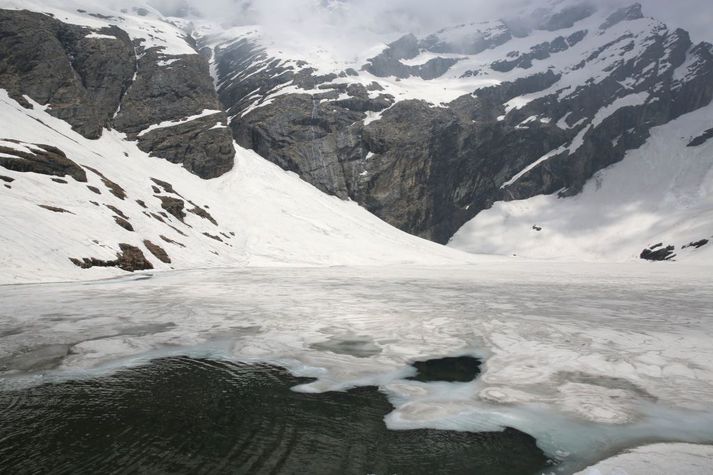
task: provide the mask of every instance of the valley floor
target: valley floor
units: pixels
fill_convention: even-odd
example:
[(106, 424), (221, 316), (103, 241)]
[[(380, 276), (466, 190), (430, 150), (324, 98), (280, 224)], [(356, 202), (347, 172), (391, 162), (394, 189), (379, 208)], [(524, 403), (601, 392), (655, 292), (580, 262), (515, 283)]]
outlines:
[[(237, 268), (140, 274), (95, 282), (0, 286), (0, 385), (5, 389), (56, 380), (92, 377), (164, 356), (183, 355), (249, 362), (270, 362), (287, 368), (296, 375), (316, 377), (317, 381), (294, 388), (298, 391), (323, 392), (376, 384), (385, 392), (396, 409), (385, 418), (389, 429), (429, 428), (488, 432), (510, 426), (532, 435), (547, 454), (562, 460), (562, 472), (572, 472), (631, 447), (657, 442), (713, 443), (713, 310), (713, 287), (706, 267), (647, 264), (575, 264), (500, 260), (476, 265), (427, 267), (411, 266), (305, 268)], [(470, 383), (420, 382), (403, 379), (411, 374), (410, 362), (447, 355), (472, 355), (484, 360), (481, 377)]]

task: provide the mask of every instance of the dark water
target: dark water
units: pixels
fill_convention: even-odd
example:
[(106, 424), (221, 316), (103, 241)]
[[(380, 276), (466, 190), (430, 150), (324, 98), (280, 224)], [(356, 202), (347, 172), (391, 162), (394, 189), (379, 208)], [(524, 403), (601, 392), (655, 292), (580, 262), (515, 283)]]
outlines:
[(272, 366), (241, 365), (209, 360), (170, 358), (98, 379), (50, 384), (20, 391), (0, 393), (0, 473), (110, 473), (363, 474), (535, 474), (549, 465), (532, 437), (511, 429), (498, 433), (469, 433), (431, 430), (387, 431), (382, 418), (393, 409), (383, 394), (371, 386), (342, 393), (304, 394), (289, 390), (293, 386), (309, 381)]
[(408, 379), (424, 382), (438, 381), (457, 382), (468, 382), (473, 381), (480, 372), (481, 361), (476, 358), (468, 356), (463, 356), (459, 357), (449, 357), (424, 361), (418, 361), (413, 364), (417, 371), (417, 375)]

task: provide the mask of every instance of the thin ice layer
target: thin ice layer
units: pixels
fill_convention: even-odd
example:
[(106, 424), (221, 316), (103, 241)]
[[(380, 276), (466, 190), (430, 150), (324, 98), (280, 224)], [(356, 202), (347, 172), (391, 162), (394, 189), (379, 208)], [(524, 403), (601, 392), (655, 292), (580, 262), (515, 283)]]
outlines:
[[(40, 374), (58, 363), (61, 377), (87, 376), (164, 355), (181, 354), (246, 361), (268, 361), (290, 368), (296, 375), (317, 377), (317, 381), (295, 389), (307, 392), (338, 390), (364, 385), (381, 385), (397, 409), (386, 418), (388, 426), (397, 429), (421, 427), (483, 431), (513, 427), (535, 436), (542, 449), (579, 467), (617, 450), (651, 440), (652, 434), (660, 441), (713, 442), (710, 395), (713, 391), (712, 288), (705, 268), (681, 265), (672, 267), (503, 262), (462, 268), (370, 268), (201, 270), (82, 284), (59, 284), (1, 287), (0, 362), (10, 371), (20, 356), (26, 367), (6, 374), (6, 384), (48, 381)], [(435, 357), (474, 355), (484, 360), (481, 377), (472, 382), (422, 382), (405, 380), (415, 373), (410, 363)], [(369, 352), (341, 351), (356, 339), (368, 346)]]

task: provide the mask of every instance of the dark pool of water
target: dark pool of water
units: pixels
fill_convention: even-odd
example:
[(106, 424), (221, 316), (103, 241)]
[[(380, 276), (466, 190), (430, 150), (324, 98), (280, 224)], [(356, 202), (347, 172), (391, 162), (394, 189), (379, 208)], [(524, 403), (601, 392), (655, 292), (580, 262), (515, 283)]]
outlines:
[(385, 396), (373, 387), (321, 394), (301, 394), (289, 389), (310, 380), (294, 377), (280, 368), (264, 365), (241, 365), (224, 362), (186, 358), (168, 358), (102, 378), (44, 385), (19, 391), (0, 393), (0, 473), (121, 473), (354, 474), (537, 474), (549, 464), (532, 437), (512, 429), (496, 433), (473, 433), (431, 430), (389, 431), (382, 418), (393, 409)]
[(469, 382), (474, 380), (480, 372), (481, 361), (476, 358), (468, 356), (461, 356), (459, 357), (448, 357), (423, 361), (418, 361), (411, 364), (417, 369), (417, 374), (409, 379), (425, 382), (441, 381), (450, 382)]

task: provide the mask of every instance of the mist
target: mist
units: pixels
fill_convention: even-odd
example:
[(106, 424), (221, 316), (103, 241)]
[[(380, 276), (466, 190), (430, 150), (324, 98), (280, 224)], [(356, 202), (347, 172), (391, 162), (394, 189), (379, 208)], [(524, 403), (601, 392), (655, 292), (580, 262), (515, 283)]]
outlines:
[[(291, 0), (206, 0), (199, 2), (184, 0), (148, 0), (165, 15), (198, 16), (228, 25), (261, 25), (266, 33), (279, 43), (329, 38), (332, 47), (339, 46), (356, 50), (377, 39), (387, 40), (405, 33), (427, 34), (449, 25), (522, 15), (526, 11), (561, 1), (555, 0), (440, 0)], [(709, 0), (681, 0), (675, 3), (668, 0), (641, 0), (645, 14), (661, 20), (673, 27), (681, 27), (689, 31), (694, 41), (713, 41), (713, 33), (709, 26), (713, 21), (713, 9)], [(631, 4), (633, 0), (589, 0), (597, 6), (609, 8)]]

